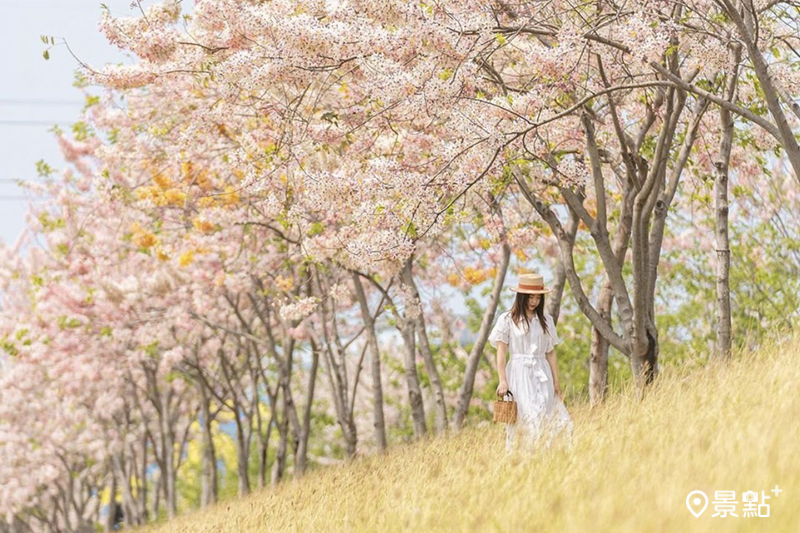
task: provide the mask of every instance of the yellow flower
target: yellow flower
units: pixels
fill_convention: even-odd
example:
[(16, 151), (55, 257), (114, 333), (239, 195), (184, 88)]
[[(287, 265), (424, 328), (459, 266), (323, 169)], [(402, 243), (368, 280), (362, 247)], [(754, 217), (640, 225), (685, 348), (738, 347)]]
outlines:
[(156, 188), (151, 186), (140, 187), (140, 188), (136, 189), (136, 194), (138, 199), (142, 200), (155, 197), (159, 194)]
[(288, 291), (292, 289), (294, 285), (293, 278), (291, 277), (284, 277), (279, 274), (276, 278), (276, 284), (281, 290)]
[(450, 286), (457, 287), (459, 284), (461, 279), (459, 275), (456, 273), (450, 273), (447, 277), (447, 281)]
[(519, 249), (514, 249), (513, 251), (516, 257), (521, 261), (527, 261), (528, 257), (523, 250)]
[(226, 186), (225, 193), (223, 197), (224, 203), (229, 206), (234, 205), (238, 203), (240, 199), (239, 195), (232, 186)]
[(169, 260), (170, 256), (165, 253), (162, 249), (158, 249), (157, 254), (157, 258), (162, 261), (166, 261)]
[(133, 240), (134, 244), (139, 247), (144, 248), (148, 248), (154, 246), (158, 241), (157, 237), (152, 233), (148, 232), (145, 232), (134, 235)]
[(179, 258), (179, 265), (183, 267), (190, 265), (194, 259), (194, 251), (190, 250), (183, 253)]
[(209, 221), (202, 219), (198, 217), (198, 218), (193, 219), (193, 224), (194, 228), (204, 233), (212, 233), (215, 229), (215, 224)]
[(172, 185), (172, 181), (166, 176), (162, 173), (159, 172), (153, 176), (153, 181), (163, 190), (169, 189)]
[(464, 275), (468, 282), (473, 285), (481, 283), (487, 279), (487, 274), (486, 270), (482, 269), (475, 269), (471, 267), (466, 267), (464, 270)]
[(131, 227), (132, 237), (132, 241), (137, 247), (144, 248), (148, 248), (154, 246), (158, 241), (156, 235), (140, 227), (138, 223), (133, 223)]
[(208, 177), (208, 172), (204, 169), (197, 173), (195, 180), (195, 184), (197, 184), (203, 191), (207, 191), (211, 189), (213, 185), (211, 181)]
[(168, 205), (182, 205), (186, 198), (186, 193), (174, 188), (172, 188), (164, 192), (164, 199)]
[(207, 197), (203, 197), (199, 199), (198, 204), (199, 207), (203, 208), (207, 208), (214, 207), (216, 204), (216, 200), (214, 197), (208, 196)]
[(186, 161), (181, 164), (181, 170), (183, 177), (184, 181), (190, 181), (192, 177), (192, 164), (190, 161)]

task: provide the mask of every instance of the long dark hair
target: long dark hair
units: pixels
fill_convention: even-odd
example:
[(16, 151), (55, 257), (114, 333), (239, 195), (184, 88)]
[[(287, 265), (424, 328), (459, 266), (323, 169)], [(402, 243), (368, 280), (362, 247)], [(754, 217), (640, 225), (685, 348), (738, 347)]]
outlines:
[[(525, 324), (524, 331), (528, 331), (530, 323), (527, 313), (528, 301), (531, 295), (527, 293), (517, 292), (516, 298), (511, 309), (511, 317), (515, 324), (519, 325), (522, 320)], [(544, 314), (545, 302), (545, 294), (542, 294), (538, 305), (533, 311), (537, 316), (543, 331), (547, 334), (548, 330)]]

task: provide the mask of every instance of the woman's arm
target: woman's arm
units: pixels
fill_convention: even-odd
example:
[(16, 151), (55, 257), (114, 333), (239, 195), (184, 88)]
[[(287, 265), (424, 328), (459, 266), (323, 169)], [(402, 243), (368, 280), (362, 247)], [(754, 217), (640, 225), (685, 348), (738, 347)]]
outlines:
[(502, 341), (498, 341), (497, 355), (496, 360), (498, 372), (501, 381), (507, 381), (506, 368), (506, 356), (508, 349), (508, 344)]
[(550, 366), (553, 379), (554, 391), (556, 396), (563, 400), (562, 391), (561, 393), (560, 387), (557, 369), (556, 356), (554, 349), (546, 353), (546, 358)]
[(504, 395), (508, 389), (508, 385), (506, 371), (506, 356), (508, 349), (508, 344), (499, 340), (497, 343), (497, 349), (496, 360), (499, 377), (499, 382), (497, 390), (497, 394)]

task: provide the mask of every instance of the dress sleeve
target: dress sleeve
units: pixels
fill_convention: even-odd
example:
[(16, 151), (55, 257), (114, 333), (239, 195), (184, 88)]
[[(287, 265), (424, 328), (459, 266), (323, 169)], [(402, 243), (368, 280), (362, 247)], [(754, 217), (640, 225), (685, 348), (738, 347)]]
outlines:
[(489, 343), (496, 349), (498, 341), (501, 341), (507, 344), (509, 343), (510, 335), (509, 315), (508, 312), (504, 312), (499, 317), (495, 325), (488, 338)]
[(555, 345), (560, 344), (562, 341), (558, 336), (554, 322), (552, 317), (549, 313), (545, 316), (548, 328), (548, 336), (547, 345), (545, 353), (549, 353), (550, 351), (554, 350)]

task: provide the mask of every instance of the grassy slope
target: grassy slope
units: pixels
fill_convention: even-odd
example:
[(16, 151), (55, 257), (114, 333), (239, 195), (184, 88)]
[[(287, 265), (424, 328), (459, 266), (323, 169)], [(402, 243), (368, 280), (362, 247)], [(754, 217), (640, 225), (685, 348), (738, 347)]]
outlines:
[[(800, 337), (779, 346), (767, 346), (756, 354), (737, 356), (728, 366), (713, 364), (691, 370), (667, 370), (641, 402), (630, 389), (609, 399), (604, 406), (593, 411), (586, 406), (568, 406), (575, 423), (574, 448), (556, 446), (535, 455), (505, 457), (503, 426), (470, 427), (458, 435), (394, 447), (382, 457), (367, 457), (345, 467), (332, 467), (311, 472), (304, 478), (205, 510), (187, 514), (172, 522), (145, 530), (149, 533), (186, 532), (325, 531), (615, 531), (755, 531), (800, 531)], [(751, 490), (771, 496), (769, 518), (743, 517), (742, 492)], [(738, 517), (714, 517), (714, 490), (735, 490)], [(698, 488), (708, 495), (709, 505), (698, 519), (690, 514), (685, 503), (687, 493)], [(777, 497), (768, 491), (778, 484), (784, 491)]]

